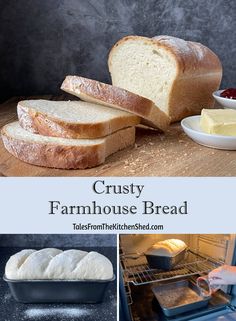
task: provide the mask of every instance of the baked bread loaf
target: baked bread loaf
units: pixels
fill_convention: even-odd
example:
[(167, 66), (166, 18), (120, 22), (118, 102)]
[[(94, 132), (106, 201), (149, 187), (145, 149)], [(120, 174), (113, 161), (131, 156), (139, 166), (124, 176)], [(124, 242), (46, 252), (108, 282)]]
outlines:
[(168, 126), (170, 121), (169, 117), (156, 106), (153, 102), (148, 99), (123, 89), (107, 84), (98, 81), (85, 78), (77, 76), (67, 76), (62, 84), (61, 89), (69, 93), (79, 97), (83, 100), (94, 103), (102, 105), (127, 111), (135, 115), (142, 117), (141, 123), (149, 126), (163, 130), (166, 130)]
[(137, 36), (127, 36), (118, 41), (111, 50), (109, 55), (108, 64), (112, 80), (112, 85), (120, 87), (152, 100), (156, 105), (170, 117), (172, 122), (180, 120), (187, 116), (191, 115), (200, 114), (201, 108), (212, 108), (214, 103), (212, 93), (219, 88), (222, 76), (222, 67), (219, 58), (210, 49), (199, 43), (189, 41), (169, 36), (160, 36), (152, 38)]
[(37, 100), (26, 100), (19, 102), (17, 108), (18, 116), (21, 127), (33, 133), (50, 136), (69, 138), (97, 138), (106, 136), (116, 131), (127, 127), (134, 126), (140, 123), (140, 117), (133, 114), (116, 109), (80, 101), (59, 101)]
[(87, 252), (73, 249), (64, 251), (54, 248), (46, 248), (38, 251), (29, 249), (23, 250), (10, 257), (5, 268), (5, 276), (11, 280), (47, 280), (51, 279), (58, 280), (110, 280), (113, 276), (113, 266), (109, 259), (103, 255), (96, 252)]
[(170, 239), (162, 241), (161, 241), (154, 244), (145, 254), (147, 255), (160, 256), (169, 257), (173, 257), (175, 256), (186, 249), (187, 247), (187, 245), (182, 240), (176, 239)]
[(4, 145), (7, 150), (13, 155), (23, 161), (34, 165), (57, 168), (68, 169), (83, 169), (93, 167), (103, 163), (107, 157), (117, 151), (125, 148), (134, 144), (135, 140), (135, 127), (129, 127), (116, 132), (103, 138), (95, 139), (75, 139), (63, 138), (44, 136), (28, 132), (20, 126), (19, 122), (14, 122), (4, 126), (1, 132)]

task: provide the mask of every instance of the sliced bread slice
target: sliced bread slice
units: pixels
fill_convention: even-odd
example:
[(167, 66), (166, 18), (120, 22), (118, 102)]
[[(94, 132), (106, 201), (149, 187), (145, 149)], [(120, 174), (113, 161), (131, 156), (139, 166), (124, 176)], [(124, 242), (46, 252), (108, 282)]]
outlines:
[(123, 129), (103, 138), (97, 139), (73, 139), (63, 138), (44, 136), (28, 132), (20, 126), (19, 122), (14, 122), (4, 126), (1, 132), (4, 145), (8, 152), (23, 161), (35, 165), (55, 168), (70, 169), (83, 169), (93, 167), (103, 163), (108, 156), (117, 151), (125, 148), (134, 144), (135, 138), (135, 127), (130, 127)]
[(89, 79), (77, 76), (67, 76), (62, 84), (61, 89), (69, 93), (79, 97), (83, 100), (127, 111), (136, 115), (142, 117), (141, 123), (156, 128), (163, 130), (166, 130), (169, 124), (170, 120), (168, 116), (163, 112), (150, 100), (121, 88), (117, 87), (94, 80)]
[(37, 100), (25, 100), (18, 103), (17, 109), (20, 125), (25, 129), (31, 132), (47, 136), (70, 138), (97, 138), (106, 136), (120, 129), (136, 125), (140, 123), (140, 117), (139, 117), (130, 113), (107, 107), (80, 101), (59, 101)]

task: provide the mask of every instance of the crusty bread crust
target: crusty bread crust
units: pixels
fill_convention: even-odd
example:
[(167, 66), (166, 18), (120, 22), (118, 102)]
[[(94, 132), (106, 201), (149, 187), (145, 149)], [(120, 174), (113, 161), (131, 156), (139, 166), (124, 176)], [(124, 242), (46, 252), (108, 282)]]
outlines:
[(147, 254), (155, 256), (160, 256), (173, 257), (185, 250), (186, 250), (187, 246), (184, 242), (178, 239), (169, 239), (167, 240), (161, 241), (154, 244), (146, 253)]
[[(128, 41), (142, 39), (146, 44), (164, 48), (166, 50), (172, 55), (175, 60), (177, 70), (176, 77), (171, 89), (168, 107), (168, 114), (171, 118), (171, 122), (179, 121), (185, 117), (191, 115), (199, 114), (202, 108), (213, 108), (214, 100), (211, 93), (219, 88), (222, 76), (222, 66), (220, 61), (216, 54), (207, 47), (199, 43), (184, 40), (167, 36), (160, 36), (152, 38), (137, 36), (127, 36), (119, 40), (111, 49), (108, 58), (108, 66), (111, 73), (112, 57), (117, 47)], [(184, 45), (186, 50), (183, 50), (182, 45)]]
[(32, 143), (22, 140), (17, 140), (12, 137), (8, 136), (6, 132), (2, 131), (2, 136), (3, 142), (5, 147), (8, 151), (10, 153), (17, 158), (27, 163), (39, 166), (63, 169), (82, 169), (94, 167), (104, 162), (105, 160), (104, 146), (100, 145), (91, 146), (87, 147), (83, 146), (64, 146), (49, 144)]
[(214, 74), (211, 74), (200, 77), (186, 78), (179, 79), (174, 81), (170, 95), (169, 104), (169, 116), (171, 117), (171, 121), (174, 122), (181, 120), (186, 117), (194, 115), (199, 115), (202, 109), (207, 107), (209, 109), (214, 107), (214, 99), (212, 93), (219, 88), (221, 76)]
[(116, 132), (106, 138), (101, 139), (98, 143), (94, 142), (94, 145), (78, 146), (79, 145), (69, 146), (60, 144), (32, 142), (21, 139), (17, 139), (8, 134), (7, 127), (9, 125), (5, 125), (2, 129), (1, 133), (4, 145), (7, 151), (24, 162), (39, 166), (64, 169), (83, 169), (97, 166), (103, 163), (106, 157), (117, 151), (125, 148), (134, 144), (135, 138), (135, 127), (130, 127)]
[(140, 123), (140, 119), (138, 116), (132, 115), (128, 118), (124, 116), (117, 117), (112, 119), (108, 121), (92, 123), (72, 123), (66, 122), (57, 118), (35, 110), (27, 106), (27, 101), (20, 101), (17, 106), (17, 111), (20, 124), (23, 128), (30, 132), (47, 136), (70, 138), (76, 139), (77, 138), (88, 138), (90, 139), (103, 137), (111, 134), (123, 128), (134, 126)]
[(166, 130), (169, 124), (170, 120), (168, 116), (163, 112), (150, 100), (130, 92), (124, 89), (107, 84), (94, 80), (89, 79), (77, 76), (67, 76), (62, 84), (61, 89), (71, 94), (75, 95), (79, 97), (83, 100), (103, 105), (120, 109), (134, 114), (142, 117), (142, 123), (149, 126), (163, 130)]

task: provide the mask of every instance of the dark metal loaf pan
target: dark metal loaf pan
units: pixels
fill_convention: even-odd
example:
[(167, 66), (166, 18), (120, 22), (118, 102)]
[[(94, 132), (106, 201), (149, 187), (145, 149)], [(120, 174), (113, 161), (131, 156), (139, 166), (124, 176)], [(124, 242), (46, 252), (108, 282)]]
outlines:
[(3, 278), (8, 284), (12, 294), (16, 301), (23, 303), (98, 303), (103, 301), (104, 295), (106, 290), (109, 283), (115, 280), (115, 274), (112, 279), (108, 280), (9, 280), (4, 276)]
[(158, 301), (163, 312), (165, 316), (169, 317), (173, 317), (180, 314), (190, 311), (202, 308), (207, 306), (209, 301), (211, 297), (202, 297), (199, 292), (199, 290), (196, 285), (192, 282), (187, 280), (180, 280), (180, 281), (163, 284), (152, 288), (153, 293)]
[(186, 254), (187, 250), (185, 249), (173, 257), (160, 256), (156, 255), (152, 255), (147, 252), (148, 253), (145, 253), (146, 258), (150, 267), (156, 269), (170, 270), (174, 268), (176, 265), (182, 261), (184, 261)]

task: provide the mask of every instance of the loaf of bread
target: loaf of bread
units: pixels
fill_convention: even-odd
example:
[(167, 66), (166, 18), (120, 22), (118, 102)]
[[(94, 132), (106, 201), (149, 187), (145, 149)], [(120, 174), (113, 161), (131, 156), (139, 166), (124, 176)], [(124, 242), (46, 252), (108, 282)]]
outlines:
[(49, 136), (68, 138), (100, 138), (111, 134), (116, 131), (127, 127), (134, 126), (140, 123), (140, 117), (130, 113), (113, 108), (102, 106), (96, 104), (79, 101), (59, 101), (37, 100), (26, 100), (19, 102), (17, 108), (18, 116), (21, 127), (33, 133)]
[(147, 255), (160, 256), (169, 257), (173, 257), (175, 256), (186, 249), (188, 247), (187, 246), (184, 241), (177, 239), (166, 239), (168, 240), (161, 241), (154, 244), (145, 254)]
[(8, 152), (23, 161), (35, 165), (55, 168), (68, 169), (82, 169), (94, 167), (103, 163), (108, 156), (118, 151), (134, 144), (135, 140), (135, 127), (130, 127), (117, 131), (114, 133), (103, 138), (93, 139), (74, 139), (54, 137), (40, 135), (29, 132), (22, 128), (19, 124), (19, 122), (14, 122), (3, 126), (1, 133), (4, 145)]
[(110, 280), (113, 276), (113, 266), (109, 259), (103, 255), (96, 252), (87, 252), (73, 249), (64, 251), (54, 248), (46, 248), (38, 251), (30, 249), (23, 250), (11, 256), (6, 265), (5, 270), (5, 276), (11, 280), (79, 280)]
[(78, 76), (67, 76), (62, 84), (61, 89), (69, 93), (79, 97), (83, 100), (105, 106), (118, 109), (132, 113), (134, 115), (142, 117), (141, 123), (165, 131), (169, 125), (170, 121), (169, 117), (162, 111), (151, 101), (148, 99), (123, 89), (107, 84), (94, 80), (85, 78)]
[(113, 85), (120, 87), (147, 98), (151, 100), (163, 111), (170, 117), (172, 122), (180, 120), (187, 116), (191, 115), (200, 114), (201, 108), (212, 108), (214, 103), (212, 93), (219, 88), (222, 76), (222, 67), (219, 58), (208, 48), (202, 44), (168, 36), (160, 36), (152, 38), (137, 36), (127, 36), (118, 41), (111, 50), (109, 56), (108, 63)]

